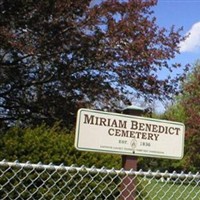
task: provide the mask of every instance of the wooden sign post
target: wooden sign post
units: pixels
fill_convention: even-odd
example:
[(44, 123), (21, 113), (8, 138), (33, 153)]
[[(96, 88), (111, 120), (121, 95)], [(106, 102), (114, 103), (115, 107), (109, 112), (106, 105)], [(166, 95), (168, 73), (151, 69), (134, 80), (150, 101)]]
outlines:
[[(128, 200), (134, 200), (136, 195), (135, 193), (136, 185), (136, 181), (134, 176), (128, 176), (124, 178), (121, 185), (121, 200), (125, 199)], [(131, 170), (136, 171), (137, 169), (137, 159), (135, 156), (127, 155), (122, 155), (122, 168), (126, 170)], [(140, 116), (145, 113), (144, 109), (140, 108), (141, 107), (130, 106), (121, 111), (124, 114), (131, 115)]]

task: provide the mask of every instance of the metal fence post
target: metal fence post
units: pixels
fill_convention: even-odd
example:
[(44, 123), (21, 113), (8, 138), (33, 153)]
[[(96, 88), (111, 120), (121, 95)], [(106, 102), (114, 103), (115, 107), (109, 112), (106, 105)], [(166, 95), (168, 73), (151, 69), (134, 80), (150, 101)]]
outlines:
[[(136, 181), (134, 176), (128, 176), (124, 178), (121, 185), (121, 200), (134, 200), (136, 195), (135, 193), (136, 191)], [(122, 165), (123, 169), (127, 170), (131, 170), (136, 171), (137, 169), (137, 158), (134, 156), (126, 155), (122, 155)], [(122, 110), (123, 115), (124, 114), (130, 115), (141, 116), (143, 113), (144, 115), (144, 109), (141, 108), (136, 106), (129, 106)]]

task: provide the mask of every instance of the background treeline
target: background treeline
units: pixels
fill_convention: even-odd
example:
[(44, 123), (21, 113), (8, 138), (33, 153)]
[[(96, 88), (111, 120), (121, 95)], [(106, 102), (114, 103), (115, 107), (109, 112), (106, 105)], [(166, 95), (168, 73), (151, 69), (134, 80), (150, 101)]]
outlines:
[[(17, 125), (10, 128), (0, 130), (1, 139), (0, 142), (0, 160), (5, 159), (12, 161), (18, 160), (21, 162), (25, 162), (29, 161), (34, 163), (41, 162), (47, 164), (49, 163), (70, 165), (74, 164), (81, 165), (85, 165), (89, 167), (93, 166), (100, 167), (104, 166), (110, 168), (114, 167), (118, 169), (122, 167), (121, 162), (121, 156), (119, 155), (106, 154), (86, 152), (77, 151), (74, 146), (75, 127), (72, 129), (63, 128), (59, 123), (55, 123), (53, 126), (45, 125), (32, 126), (23, 128)], [(173, 171), (173, 170), (180, 171), (200, 171), (200, 151), (199, 153), (200, 139), (199, 135), (200, 131), (200, 63), (198, 60), (192, 67), (185, 80), (181, 83), (182, 93), (177, 96), (173, 104), (167, 108), (164, 114), (158, 115), (153, 114), (152, 118), (158, 118), (182, 122), (186, 125), (185, 147), (184, 158), (177, 161), (164, 159), (142, 158), (138, 158), (138, 168), (164, 171), (164, 170)]]
[[(182, 29), (177, 29), (173, 26), (168, 30), (157, 25), (152, 8), (157, 5), (157, 0), (145, 1), (129, 0), (125, 1), (115, 0), (96, 1), (92, 0), (26, 0), (1, 0), (0, 7), (0, 134), (0, 158), (11, 161), (18, 160), (22, 163), (26, 161), (61, 164), (81, 164), (121, 168), (121, 157), (116, 155), (97, 154), (75, 151), (74, 146), (74, 129), (77, 110), (82, 107), (111, 111), (140, 100), (149, 105), (156, 100), (165, 101), (175, 99), (174, 104), (159, 118), (185, 122), (186, 128), (186, 137), (185, 156), (183, 160), (177, 161), (143, 158), (139, 159), (139, 168), (163, 169), (199, 170), (200, 162), (199, 146), (200, 142), (200, 69), (198, 61), (186, 77), (187, 66), (183, 67), (178, 63), (171, 64), (169, 61), (174, 58), (179, 51), (179, 43), (185, 39), (181, 34)], [(177, 68), (184, 72), (179, 75), (174, 75)], [(164, 77), (159, 75), (164, 71), (168, 75)]]
[[(28, 127), (24, 128), (19, 126), (16, 126), (6, 129), (1, 128), (0, 133), (1, 137), (0, 144), (0, 159), (6, 159), (10, 161), (18, 160), (21, 162), (25, 162), (29, 161), (34, 163), (41, 162), (48, 164), (49, 163), (71, 165), (72, 164), (101, 167), (104, 166), (110, 168), (114, 167), (117, 168), (121, 168), (121, 156), (117, 155), (86, 152), (77, 151), (74, 146), (74, 142), (75, 130), (64, 128), (59, 123), (55, 123), (54, 126), (42, 125), (34, 127)], [(198, 60), (193, 66), (185, 79), (181, 84), (183, 93), (179, 94), (173, 104), (168, 108), (164, 114), (158, 116), (154, 114), (152, 117), (182, 122), (186, 125), (185, 148), (184, 157), (182, 160), (178, 161), (164, 159), (142, 158), (138, 158), (138, 168), (164, 171), (165, 170), (174, 171), (172, 170), (181, 171), (200, 171), (200, 154), (199, 149), (200, 143), (200, 139), (199, 135), (200, 131), (200, 63)]]

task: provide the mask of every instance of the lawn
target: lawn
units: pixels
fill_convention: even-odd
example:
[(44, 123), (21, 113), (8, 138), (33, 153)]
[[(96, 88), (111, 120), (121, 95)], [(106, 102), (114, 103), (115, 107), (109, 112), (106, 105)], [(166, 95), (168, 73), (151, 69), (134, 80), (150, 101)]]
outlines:
[(150, 200), (200, 200), (200, 184), (194, 182), (189, 181), (186, 183), (187, 182), (175, 181), (169, 181), (153, 180), (145, 180), (143, 179), (140, 183), (139, 195), (141, 199)]

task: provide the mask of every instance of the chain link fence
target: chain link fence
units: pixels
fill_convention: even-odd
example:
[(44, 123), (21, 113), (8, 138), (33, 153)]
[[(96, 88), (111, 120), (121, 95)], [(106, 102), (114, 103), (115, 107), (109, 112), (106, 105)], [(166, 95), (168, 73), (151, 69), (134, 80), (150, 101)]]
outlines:
[(161, 200), (161, 199), (166, 200), (200, 200), (200, 177), (199, 173), (193, 174), (178, 173), (174, 172), (172, 173), (164, 172), (166, 173), (147, 171), (126, 171), (122, 169), (120, 170), (102, 168), (98, 169), (94, 167), (88, 168), (84, 166), (80, 167), (72, 166), (67, 167), (63, 165), (57, 166), (52, 164), (46, 165), (39, 163), (37, 164), (1, 161), (0, 164), (0, 200), (26, 200), (30, 199), (41, 200), (48, 200), (52, 199), (59, 200), (63, 199), (64, 200), (105, 200), (124, 199)]

